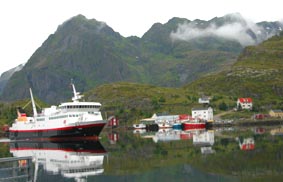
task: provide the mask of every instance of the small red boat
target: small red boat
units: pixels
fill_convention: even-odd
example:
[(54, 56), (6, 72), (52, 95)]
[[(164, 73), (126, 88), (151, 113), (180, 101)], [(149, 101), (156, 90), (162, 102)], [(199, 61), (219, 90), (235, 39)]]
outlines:
[(182, 128), (183, 130), (196, 129), (205, 129), (206, 127), (206, 122), (199, 120), (187, 120), (186, 122), (185, 120), (182, 124)]

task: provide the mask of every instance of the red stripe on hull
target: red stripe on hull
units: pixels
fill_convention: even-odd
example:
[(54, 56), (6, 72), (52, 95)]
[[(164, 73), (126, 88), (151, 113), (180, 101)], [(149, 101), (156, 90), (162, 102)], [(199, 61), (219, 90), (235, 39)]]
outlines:
[(39, 132), (54, 131), (59, 131), (70, 130), (80, 128), (87, 128), (98, 127), (102, 127), (107, 123), (101, 123), (97, 124), (83, 125), (76, 126), (64, 127), (60, 128), (44, 129), (27, 130), (15, 130), (11, 129), (8, 131), (13, 132)]
[(68, 149), (64, 149), (48, 148), (33, 148), (23, 147), (21, 148), (10, 148), (10, 151), (25, 151), (29, 150), (33, 151), (38, 150), (58, 151), (73, 152), (82, 152), (97, 153), (106, 153), (106, 151), (104, 150), (95, 150), (85, 149), (81, 149), (75, 150), (70, 148)]
[(11, 140), (28, 139), (34, 139), (38, 140), (51, 139), (55, 141), (62, 141), (59, 139), (64, 139), (64, 137), (67, 141), (71, 140), (78, 141), (78, 137), (97, 137), (97, 140), (99, 135), (106, 123), (100, 123), (98, 124), (94, 124), (84, 125), (69, 127), (52, 129), (38, 130), (11, 130), (9, 133), (9, 137)]

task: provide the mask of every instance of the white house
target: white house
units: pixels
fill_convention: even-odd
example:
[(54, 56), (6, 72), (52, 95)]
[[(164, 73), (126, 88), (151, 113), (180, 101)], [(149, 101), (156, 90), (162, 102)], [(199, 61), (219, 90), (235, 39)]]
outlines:
[(202, 97), (198, 99), (198, 103), (203, 104), (209, 104), (210, 102), (210, 97)]
[(237, 103), (237, 108), (239, 108), (243, 109), (252, 110), (253, 104), (253, 103), (251, 98), (238, 98)]
[(192, 108), (192, 117), (195, 118), (196, 118), (208, 121), (213, 121), (213, 109), (210, 107), (206, 108)]

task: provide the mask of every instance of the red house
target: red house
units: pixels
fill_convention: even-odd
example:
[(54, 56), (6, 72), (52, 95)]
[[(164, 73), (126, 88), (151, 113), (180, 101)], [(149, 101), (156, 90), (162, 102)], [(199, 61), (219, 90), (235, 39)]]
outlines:
[(239, 108), (244, 109), (252, 110), (253, 104), (252, 98), (238, 98), (237, 102), (237, 106), (238, 110)]
[(249, 151), (250, 150), (254, 150), (255, 148), (255, 142), (253, 138), (245, 138), (242, 143), (240, 141), (239, 144), (241, 150)]

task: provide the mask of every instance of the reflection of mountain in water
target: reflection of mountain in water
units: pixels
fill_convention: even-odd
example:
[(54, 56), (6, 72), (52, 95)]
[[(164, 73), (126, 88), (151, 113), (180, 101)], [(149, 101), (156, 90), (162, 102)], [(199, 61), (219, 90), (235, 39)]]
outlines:
[(42, 173), (43, 171), (37, 169), (43, 169), (47, 172), (55, 175), (58, 174), (66, 178), (73, 178), (79, 181), (84, 181), (85, 177), (102, 174), (104, 172), (103, 165), (104, 156), (106, 155), (106, 151), (99, 141), (80, 141), (78, 142), (59, 143), (41, 142), (20, 142), (10, 143), (10, 151), (14, 157), (32, 156), (33, 160), (35, 164), (35, 181), (42, 177), (42, 175), (38, 175), (38, 172)]

